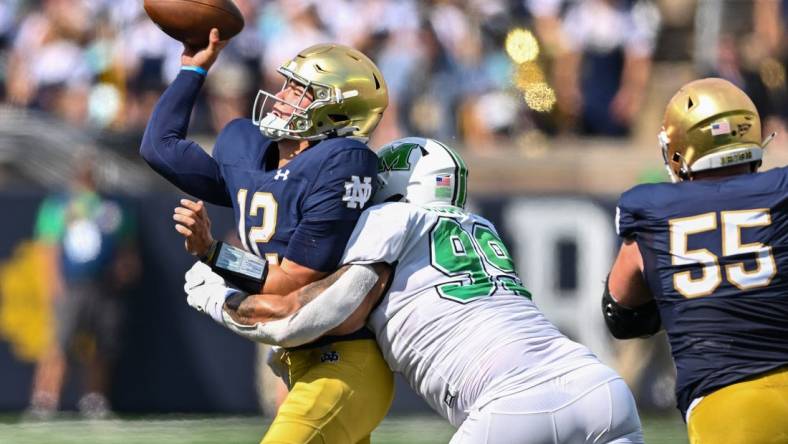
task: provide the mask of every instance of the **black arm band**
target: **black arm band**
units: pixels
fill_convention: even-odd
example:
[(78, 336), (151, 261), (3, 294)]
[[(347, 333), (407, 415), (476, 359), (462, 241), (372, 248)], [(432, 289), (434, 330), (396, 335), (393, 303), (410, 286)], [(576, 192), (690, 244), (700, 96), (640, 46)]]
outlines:
[(213, 271), (223, 277), (226, 282), (249, 294), (257, 294), (261, 293), (268, 271), (268, 264), (266, 260), (246, 251), (220, 241), (215, 241), (205, 256), (200, 259), (211, 267)]
[(624, 307), (617, 302), (611, 295), (609, 290), (608, 281), (606, 281), (602, 301), (602, 311), (607, 327), (613, 336), (618, 339), (628, 339), (653, 335), (661, 329), (661, 319), (656, 302), (653, 299), (646, 304), (633, 308)]

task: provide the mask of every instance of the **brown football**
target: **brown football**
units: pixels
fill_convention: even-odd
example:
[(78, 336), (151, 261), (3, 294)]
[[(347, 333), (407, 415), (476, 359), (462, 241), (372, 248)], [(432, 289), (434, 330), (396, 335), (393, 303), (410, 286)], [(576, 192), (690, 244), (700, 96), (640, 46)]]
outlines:
[(232, 0), (144, 0), (144, 8), (149, 17), (167, 34), (175, 39), (192, 46), (201, 47), (207, 46), (209, 33), (212, 27), (218, 28), (222, 40), (230, 39), (239, 33), (244, 25), (244, 20), (239, 10)]

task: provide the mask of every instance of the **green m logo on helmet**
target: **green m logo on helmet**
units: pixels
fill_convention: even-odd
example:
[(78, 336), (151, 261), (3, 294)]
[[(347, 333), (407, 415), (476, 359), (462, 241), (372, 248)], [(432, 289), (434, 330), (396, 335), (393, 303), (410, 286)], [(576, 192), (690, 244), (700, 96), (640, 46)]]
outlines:
[(410, 203), (431, 206), (453, 206), (464, 209), (467, 196), (467, 180), (468, 170), (461, 156), (451, 148), (434, 139), (415, 137), (409, 137), (389, 143), (378, 151), (378, 178), (380, 185), (376, 198), (380, 202), (395, 196), (406, 197)]
[(411, 169), (410, 158), (410, 154), (414, 149), (419, 147), (419, 145), (414, 143), (405, 143), (387, 148), (378, 153), (379, 160), (378, 165), (378, 173), (389, 171), (406, 171)]

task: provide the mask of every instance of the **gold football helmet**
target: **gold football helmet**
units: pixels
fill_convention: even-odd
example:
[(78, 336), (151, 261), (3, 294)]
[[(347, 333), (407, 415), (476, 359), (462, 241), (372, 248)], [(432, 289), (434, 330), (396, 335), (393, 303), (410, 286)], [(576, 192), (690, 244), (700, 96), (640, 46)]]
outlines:
[(741, 90), (730, 82), (719, 78), (706, 78), (687, 83), (673, 96), (667, 106), (659, 139), (665, 164), (671, 177), (674, 182), (691, 178), (694, 172), (754, 162), (760, 165), (764, 148), (768, 141), (761, 140), (761, 124), (758, 112), (750, 98)]
[[(352, 48), (338, 44), (319, 44), (305, 49), (277, 70), (286, 78), (282, 90), (287, 87), (288, 82), (296, 82), (305, 88), (296, 104), (287, 102), (264, 90), (259, 91), (253, 107), (253, 121), (265, 135), (273, 139), (318, 140), (334, 135), (351, 137), (366, 141), (379, 122), (388, 103), (388, 92), (382, 74), (373, 62), (362, 53)], [(274, 115), (267, 106), (269, 101), (287, 103), (294, 111), (288, 118), (280, 118)], [(302, 107), (300, 102), (307, 93), (311, 94), (313, 100), (308, 106)]]

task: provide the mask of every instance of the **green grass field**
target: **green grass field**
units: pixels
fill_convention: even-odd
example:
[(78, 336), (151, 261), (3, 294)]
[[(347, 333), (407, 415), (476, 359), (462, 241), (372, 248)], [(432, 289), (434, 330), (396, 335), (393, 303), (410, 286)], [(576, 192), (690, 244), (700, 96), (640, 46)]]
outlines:
[[(0, 417), (0, 443), (7, 444), (205, 444), (258, 443), (269, 422), (256, 417), (199, 417), (163, 416), (103, 421), (85, 421), (68, 417), (47, 422), (21, 422), (18, 416)], [(394, 416), (386, 419), (373, 435), (373, 444), (421, 444), (446, 443), (451, 439), (453, 428), (436, 416)], [(679, 444), (687, 442), (684, 425), (676, 414), (666, 417), (643, 417), (646, 444)]]

